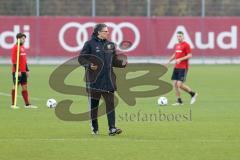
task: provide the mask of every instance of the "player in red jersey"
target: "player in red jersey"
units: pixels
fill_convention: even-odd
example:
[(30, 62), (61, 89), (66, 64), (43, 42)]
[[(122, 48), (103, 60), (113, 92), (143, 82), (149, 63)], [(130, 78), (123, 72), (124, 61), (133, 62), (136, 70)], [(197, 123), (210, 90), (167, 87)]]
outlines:
[[(27, 80), (29, 76), (29, 71), (27, 63), (26, 50), (24, 46), (26, 35), (22, 33), (18, 33), (16, 36), (17, 39), (20, 39), (20, 43), (19, 60), (19, 65), (18, 80), (18, 84), (21, 84), (22, 88), (22, 96), (24, 100), (25, 104), (25, 108), (37, 108), (37, 107), (30, 104), (29, 99), (28, 91), (27, 86)], [(15, 83), (16, 79), (15, 74), (16, 70), (17, 58), (17, 44), (15, 44), (12, 49), (12, 69), (13, 85), (14, 83), (12, 90), (12, 104), (11, 108), (17, 109), (19, 108), (18, 106), (14, 106), (15, 90)]]
[(171, 57), (170, 58), (168, 64), (174, 60), (175, 60), (175, 65), (172, 76), (173, 84), (173, 85), (175, 89), (177, 99), (177, 103), (173, 104), (174, 105), (182, 105), (183, 103), (183, 102), (180, 95), (180, 89), (190, 94), (191, 98), (190, 104), (191, 104), (195, 103), (196, 99), (196, 98), (198, 94), (191, 89), (190, 87), (185, 84), (184, 83), (186, 79), (187, 73), (189, 66), (189, 60), (192, 56), (191, 49), (188, 43), (184, 41), (184, 35), (182, 31), (178, 31), (177, 34), (178, 43), (175, 46), (175, 51)]

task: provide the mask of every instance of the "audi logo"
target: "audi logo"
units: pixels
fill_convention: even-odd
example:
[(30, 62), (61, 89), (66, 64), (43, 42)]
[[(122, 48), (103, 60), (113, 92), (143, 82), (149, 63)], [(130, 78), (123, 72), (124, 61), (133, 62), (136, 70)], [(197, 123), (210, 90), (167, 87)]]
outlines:
[[(93, 27), (97, 24), (94, 22), (89, 22), (82, 24), (81, 24), (77, 22), (69, 22), (62, 26), (62, 27), (59, 32), (59, 41), (62, 47), (67, 51), (72, 52), (76, 52), (81, 50), (84, 44), (88, 39), (89, 41), (89, 36), (87, 30), (90, 27), (94, 28)], [(131, 51), (135, 49), (138, 45), (140, 41), (140, 34), (138, 28), (133, 24), (128, 22), (124, 22), (117, 24), (110, 22), (105, 22), (106, 25), (110, 28), (112, 28), (111, 37), (111, 39), (118, 47), (120, 43), (125, 40), (124, 37), (123, 31), (122, 30), (123, 28), (127, 28), (131, 30), (132, 31), (134, 35), (134, 39), (131, 47), (124, 51)], [(64, 35), (65, 37), (65, 32), (71, 28), (75, 28), (77, 29), (76, 38), (77, 45), (73, 46), (68, 45), (65, 41)], [(123, 51), (119, 48), (117, 47), (118, 50)]]

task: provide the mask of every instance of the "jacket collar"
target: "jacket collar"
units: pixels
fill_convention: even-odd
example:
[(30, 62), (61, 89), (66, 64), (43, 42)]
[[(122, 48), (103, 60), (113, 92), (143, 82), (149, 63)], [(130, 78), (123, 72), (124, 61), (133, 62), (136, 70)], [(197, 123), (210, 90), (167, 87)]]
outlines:
[(100, 42), (104, 42), (108, 40), (106, 39), (101, 39), (94, 35), (92, 35), (92, 38)]

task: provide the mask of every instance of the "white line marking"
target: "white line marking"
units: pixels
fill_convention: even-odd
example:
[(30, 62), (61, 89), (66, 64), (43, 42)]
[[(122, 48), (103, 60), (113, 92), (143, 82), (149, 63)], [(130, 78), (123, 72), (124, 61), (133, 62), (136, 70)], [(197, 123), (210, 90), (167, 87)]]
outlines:
[[(11, 96), (11, 95), (7, 93), (1, 92), (0, 91), (0, 96), (12, 97)], [(44, 99), (36, 97), (35, 97), (31, 97), (30, 96), (31, 100), (40, 101)], [(20, 96), (22, 95), (18, 95), (18, 98), (22, 97)]]
[[(154, 142), (152, 143), (161, 142), (229, 142), (233, 143), (234, 142), (239, 143), (239, 140), (218, 139), (137, 139), (123, 138), (119, 137), (115, 139), (114, 139), (111, 137), (105, 137), (108, 135), (102, 135), (104, 136), (99, 135), (98, 136), (94, 136), (91, 138), (51, 138), (30, 138), (32, 139), (24, 138), (8, 138), (4, 139), (2, 138), (1, 137), (0, 142), (9, 141), (48, 141), (52, 142), (61, 141), (98, 141), (107, 141), (111, 140), (118, 141), (126, 141), (143, 142)], [(100, 138), (102, 139), (99, 139)]]

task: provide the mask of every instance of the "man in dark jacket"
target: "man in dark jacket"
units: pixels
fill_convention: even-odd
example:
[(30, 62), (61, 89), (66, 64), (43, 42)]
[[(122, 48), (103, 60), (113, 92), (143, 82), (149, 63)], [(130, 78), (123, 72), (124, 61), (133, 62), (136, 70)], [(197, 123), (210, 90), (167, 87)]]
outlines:
[(86, 71), (86, 80), (87, 90), (89, 94), (89, 101), (91, 109), (91, 114), (92, 134), (98, 134), (98, 118), (97, 120), (99, 101), (102, 95), (104, 99), (106, 104), (106, 110), (108, 121), (109, 131), (109, 135), (111, 136), (122, 133), (122, 129), (116, 128), (115, 123), (114, 95), (114, 91), (116, 91), (116, 77), (113, 71), (113, 67), (117, 67), (124, 68), (127, 63), (126, 58), (125, 60), (119, 59), (116, 53), (115, 47), (114, 43), (107, 40), (109, 34), (108, 27), (104, 24), (97, 24), (94, 29), (91, 40), (85, 42), (84, 46), (80, 54), (79, 59), (79, 63), (85, 67)]

